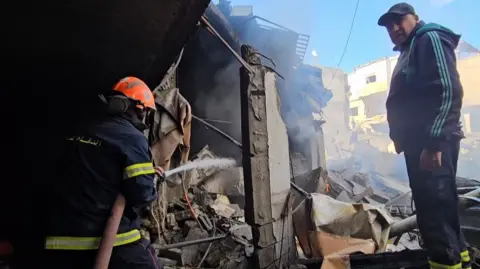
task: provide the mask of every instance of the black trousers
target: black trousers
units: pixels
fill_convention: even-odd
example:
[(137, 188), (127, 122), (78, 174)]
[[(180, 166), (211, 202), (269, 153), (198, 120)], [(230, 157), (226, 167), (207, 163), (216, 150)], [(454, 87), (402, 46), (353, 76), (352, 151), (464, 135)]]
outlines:
[(433, 262), (445, 265), (455, 265), (461, 262), (461, 252), (466, 251), (466, 246), (465, 241), (460, 229), (458, 206), (458, 197), (456, 185), (456, 177), (457, 167), (460, 145), (460, 139), (449, 141), (441, 146), (442, 156), (442, 166), (431, 171), (427, 171), (421, 170), (419, 161), (422, 150), (422, 146), (411, 145), (404, 150), (410, 185), (416, 208), (418, 226), (428, 252), (430, 260)]
[[(113, 248), (109, 266), (109, 269), (158, 269), (162, 268), (159, 263), (153, 250), (141, 241), (138, 241), (133, 243)], [(45, 250), (45, 254), (43, 258), (43, 266), (38, 268), (63, 269), (67, 268), (72, 269), (89, 269), (93, 268), (94, 262), (96, 257), (97, 251), (54, 250)]]

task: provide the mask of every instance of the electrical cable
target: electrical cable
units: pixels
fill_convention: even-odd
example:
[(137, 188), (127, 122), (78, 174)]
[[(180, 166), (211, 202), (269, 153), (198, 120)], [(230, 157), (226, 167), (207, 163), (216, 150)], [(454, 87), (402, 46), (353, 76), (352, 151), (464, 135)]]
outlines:
[(361, 0), (357, 0), (356, 6), (354, 12), (350, 27), (349, 34), (348, 34), (346, 43), (343, 51), (339, 61), (336, 68), (335, 69), (330, 82), (327, 86), (327, 90), (335, 78), (336, 75), (339, 67), (340, 67), (341, 64), (345, 55), (348, 46), (355, 22), (356, 17), (360, 1)]
[(204, 230), (199, 220), (198, 219), (197, 214), (196, 214), (194, 209), (188, 196), (188, 191), (186, 187), (185, 182), (186, 171), (183, 171), (181, 179), (181, 181), (185, 199), (191, 215), (196, 221), (200, 228), (200, 229)]

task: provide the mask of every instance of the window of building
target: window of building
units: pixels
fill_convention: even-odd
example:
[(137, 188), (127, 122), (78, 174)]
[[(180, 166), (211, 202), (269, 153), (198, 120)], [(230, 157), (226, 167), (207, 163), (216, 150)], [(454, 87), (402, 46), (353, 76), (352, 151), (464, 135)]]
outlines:
[(352, 107), (354, 108), (350, 108), (350, 112), (351, 116), (358, 116), (358, 107)]
[(366, 79), (366, 84), (372, 83), (376, 82), (376, 75), (370, 75), (372, 76), (368, 76)]

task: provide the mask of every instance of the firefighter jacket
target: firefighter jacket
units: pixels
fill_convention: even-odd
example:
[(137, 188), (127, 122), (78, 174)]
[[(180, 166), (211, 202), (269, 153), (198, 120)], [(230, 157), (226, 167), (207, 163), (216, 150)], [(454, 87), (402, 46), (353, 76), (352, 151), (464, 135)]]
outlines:
[(144, 135), (127, 120), (123, 118), (110, 116), (84, 128), (73, 136), (67, 137), (64, 142), (64, 151), (51, 189), (47, 226), (46, 249), (80, 250), (97, 249), (113, 205), (118, 194), (123, 194), (126, 200), (126, 205), (117, 236), (116, 246), (134, 242), (140, 240), (140, 219), (138, 215), (138, 208), (147, 205), (157, 197), (154, 179), (154, 169), (147, 141)]

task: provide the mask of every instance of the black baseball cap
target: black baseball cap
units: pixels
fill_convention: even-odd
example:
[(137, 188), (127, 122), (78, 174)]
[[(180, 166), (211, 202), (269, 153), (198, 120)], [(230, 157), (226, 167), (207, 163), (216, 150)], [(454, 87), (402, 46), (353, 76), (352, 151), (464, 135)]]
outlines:
[(416, 15), (415, 10), (410, 4), (404, 2), (393, 5), (385, 14), (384, 14), (379, 18), (378, 23), (379, 26), (385, 26), (388, 21), (395, 17), (402, 16), (409, 14)]

